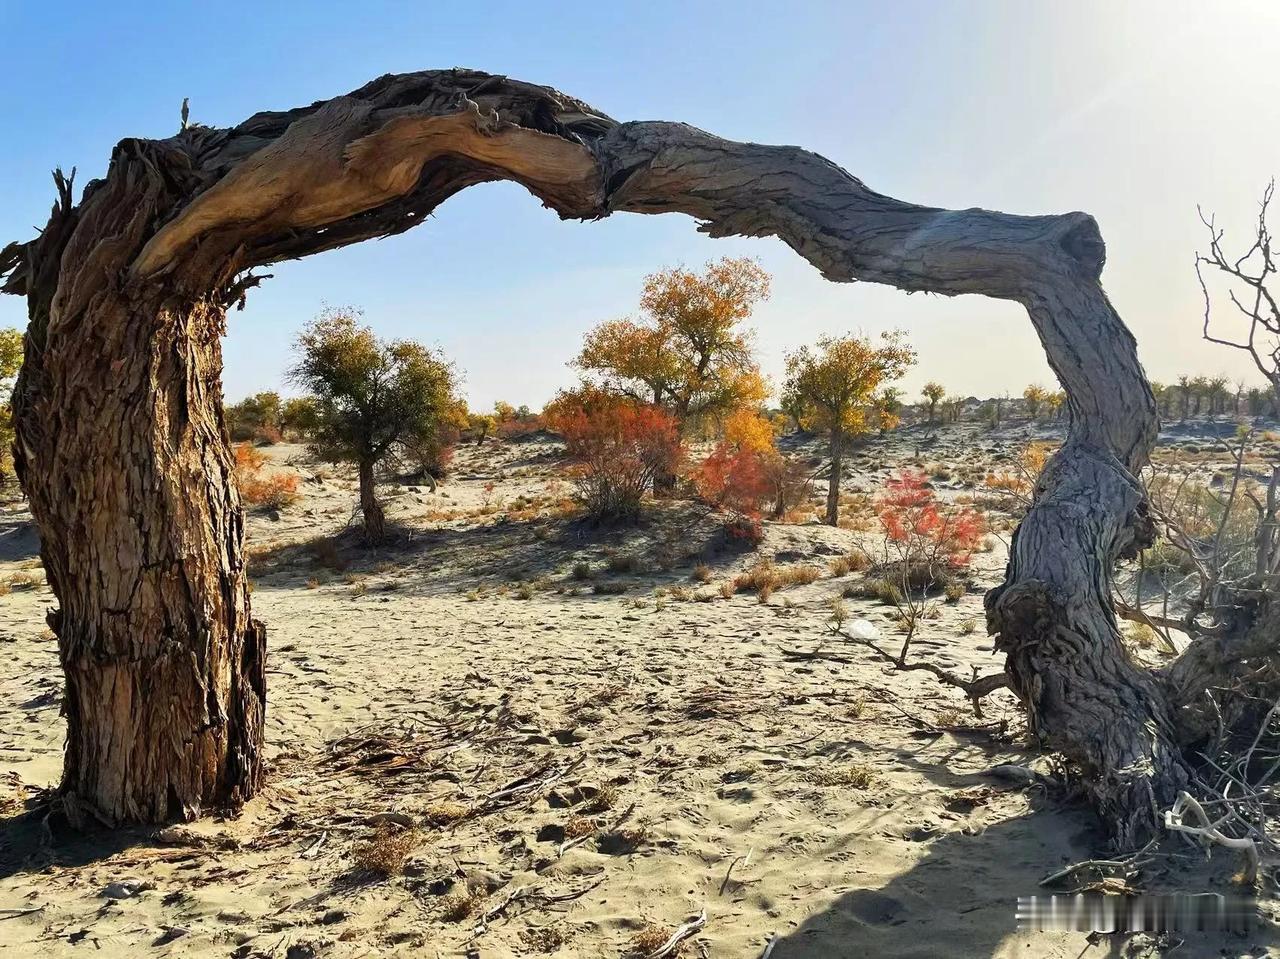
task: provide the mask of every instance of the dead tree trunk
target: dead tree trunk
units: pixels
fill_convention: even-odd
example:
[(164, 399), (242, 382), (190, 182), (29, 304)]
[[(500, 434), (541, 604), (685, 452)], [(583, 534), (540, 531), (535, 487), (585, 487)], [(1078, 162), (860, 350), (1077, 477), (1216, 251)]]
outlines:
[(117, 281), (149, 235), (144, 225), (169, 199), (165, 183), (141, 154), (123, 143), (113, 161), (113, 178), (92, 188), (80, 210), (71, 206), (70, 183), (60, 183), (63, 192), (42, 242), (60, 243), (67, 268), (59, 272), (56, 258), (33, 258), (26, 356), (14, 400), (17, 427), (16, 468), (40, 531), (46, 575), (62, 606), (50, 616), (66, 678), (64, 709), (68, 725), (62, 796), (72, 821), (94, 818), (108, 824), (193, 817), (211, 806), (233, 806), (254, 793), (260, 780), (264, 700), (264, 631), (251, 620), (243, 560), (242, 516), (222, 421), (220, 336), (225, 316), (216, 301), (182, 294), (163, 281), (134, 287)]
[(250, 622), (243, 575), (240, 520), (219, 409), (217, 340), (224, 308), (242, 298), (254, 267), (408, 230), (456, 192), (478, 182), (506, 179), (520, 183), (563, 217), (595, 219), (620, 211), (688, 213), (710, 235), (778, 236), (833, 281), (861, 280), (946, 295), (981, 294), (1024, 304), (1069, 399), (1071, 435), (1044, 474), (1014, 543), (1005, 584), (988, 596), (988, 619), (1037, 735), (1085, 770), (1095, 801), (1125, 843), (1147, 832), (1188, 775), (1175, 722), (1187, 691), (1219, 668), (1221, 651), (1206, 649), (1185, 685), (1137, 667), (1123, 651), (1108, 595), (1113, 564), (1153, 535), (1135, 473), (1145, 462), (1156, 434), (1156, 408), (1132, 339), (1098, 283), (1106, 254), (1094, 220), (1082, 213), (1035, 217), (920, 207), (875, 193), (836, 165), (803, 149), (731, 142), (674, 122), (619, 123), (552, 89), (472, 71), (454, 70), (385, 76), (346, 96), (285, 112), (258, 114), (231, 130), (191, 126), (166, 141), (123, 140), (104, 180), (91, 183), (77, 207), (67, 189), (41, 237), (0, 251), (4, 291), (27, 295), (32, 322), (18, 404), (19, 457), (61, 612), (53, 619), (68, 676), (70, 737), (65, 790), (113, 820), (155, 818), (250, 794), (258, 779), (262, 697), (262, 633)]

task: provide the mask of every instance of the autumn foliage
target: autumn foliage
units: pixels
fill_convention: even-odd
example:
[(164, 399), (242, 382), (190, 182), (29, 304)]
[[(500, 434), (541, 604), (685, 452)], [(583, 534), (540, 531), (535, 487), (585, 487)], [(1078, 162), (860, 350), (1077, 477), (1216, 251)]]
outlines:
[(756, 304), (769, 296), (769, 276), (751, 259), (724, 258), (707, 264), (701, 273), (678, 267), (648, 275), (640, 298), (641, 318), (607, 321), (589, 332), (574, 365), (598, 386), (668, 410), (684, 429), (693, 420), (763, 401), (768, 391), (753, 356), (751, 331), (742, 326)]
[(562, 393), (549, 405), (544, 415), (548, 423), (564, 438), (567, 453), (574, 462), (573, 476), (579, 495), (590, 516), (596, 519), (633, 520), (638, 517), (643, 496), (652, 487), (655, 477), (676, 471), (682, 455), (682, 446), (675, 417), (663, 409), (600, 390), (587, 389)]
[(907, 470), (888, 480), (877, 502), (879, 520), (887, 541), (900, 558), (910, 564), (956, 568), (966, 565), (986, 534), (985, 523), (981, 514), (970, 508), (949, 508), (938, 502), (923, 472)]
[(301, 497), (298, 491), (299, 481), (296, 475), (278, 472), (267, 475), (262, 475), (266, 457), (249, 442), (241, 442), (234, 447), (234, 470), (242, 501), (251, 506), (272, 509), (282, 509), (295, 503)]
[(723, 441), (693, 472), (690, 478), (700, 499), (719, 508), (726, 509), (757, 518), (763, 505), (773, 498), (774, 487), (769, 468), (769, 454), (755, 449), (736, 447)]

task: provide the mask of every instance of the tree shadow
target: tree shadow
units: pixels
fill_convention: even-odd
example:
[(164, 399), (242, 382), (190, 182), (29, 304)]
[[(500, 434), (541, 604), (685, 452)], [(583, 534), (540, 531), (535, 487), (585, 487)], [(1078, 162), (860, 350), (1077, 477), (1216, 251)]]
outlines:
[[(1178, 946), (1174, 955), (1190, 957), (1266, 953), (1280, 943), (1280, 930), (1263, 920), (1248, 933), (1181, 933), (1164, 942), (1143, 934), (1091, 935), (1081, 932), (1019, 930), (1015, 913), (1018, 897), (1065, 892), (1038, 885), (1046, 876), (1065, 865), (1106, 854), (1105, 840), (1092, 813), (1040, 798), (1028, 814), (1005, 819), (983, 828), (950, 831), (926, 841), (926, 854), (910, 868), (883, 883), (845, 891), (775, 941), (770, 959), (851, 959), (874, 956), (914, 959), (1045, 956), (1120, 957), (1164, 954), (1163, 949)], [(1185, 892), (1231, 892), (1202, 868), (1177, 877), (1159, 877), (1159, 891), (1175, 888)], [(958, 781), (982, 781), (981, 777), (959, 776)]]
[[(636, 524), (600, 524), (581, 519), (549, 516), (430, 527), (389, 524), (390, 536), (379, 546), (364, 545), (359, 529), (276, 546), (251, 553), (250, 572), (258, 589), (296, 588), (317, 577), (358, 577), (388, 572), (398, 578), (393, 591), (408, 594), (440, 594), (557, 577), (586, 593), (605, 579), (634, 592), (688, 580), (688, 571), (698, 564), (723, 569), (739, 561), (746, 551), (723, 531), (723, 518), (701, 506), (675, 502), (651, 510)], [(610, 556), (635, 556), (636, 566), (612, 568)], [(571, 567), (585, 561), (590, 568), (590, 576), (574, 582)]]
[(40, 873), (52, 867), (75, 868), (103, 860), (135, 846), (154, 844), (155, 828), (72, 828), (58, 810), (57, 801), (46, 789), (35, 797), (28, 799), (22, 812), (0, 818), (0, 881), (24, 873)]
[(0, 563), (20, 562), (38, 556), (40, 547), (39, 538), (34, 523), (23, 513), (0, 513)]

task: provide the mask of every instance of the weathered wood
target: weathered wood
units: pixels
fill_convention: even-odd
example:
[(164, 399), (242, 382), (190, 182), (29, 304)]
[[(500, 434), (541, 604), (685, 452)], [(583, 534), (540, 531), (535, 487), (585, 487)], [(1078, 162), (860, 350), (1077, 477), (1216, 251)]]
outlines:
[[(117, 819), (152, 819), (164, 812), (157, 797), (176, 781), (182, 812), (253, 791), (261, 733), (261, 635), (250, 623), (242, 571), (240, 521), (219, 419), (217, 338), (224, 308), (243, 294), (245, 273), (255, 267), (410, 229), (457, 191), (499, 178), (522, 184), (563, 217), (590, 219), (621, 212), (688, 214), (711, 236), (778, 236), (833, 281), (861, 280), (946, 295), (981, 294), (1022, 303), (1068, 396), (1070, 437), (1045, 472), (1013, 545), (1005, 583), (988, 596), (988, 620), (1036, 733), (1088, 772), (1096, 802), (1127, 842), (1155, 826), (1157, 810), (1187, 781), (1164, 679), (1135, 665), (1122, 647), (1109, 599), (1113, 563), (1152, 538), (1135, 472), (1145, 463), (1156, 434), (1156, 407), (1132, 338), (1099, 286), (1106, 252), (1094, 220), (1083, 213), (1026, 217), (975, 209), (954, 211), (917, 206), (874, 193), (834, 163), (799, 148), (731, 142), (677, 122), (620, 123), (555, 90), (474, 71), (450, 70), (383, 77), (348, 95), (287, 112), (258, 114), (231, 130), (189, 126), (169, 140), (121, 142), (105, 180), (92, 183), (76, 208), (67, 189), (43, 236), (0, 252), (6, 291), (28, 295), (32, 321), (18, 416), (22, 470), (62, 611), (55, 623), (75, 703), (65, 788)], [(129, 685), (154, 692), (155, 709), (187, 715), (166, 751), (138, 745), (154, 721), (123, 722), (136, 698), (88, 697), (86, 685), (109, 690), (116, 663), (131, 663)], [(128, 758), (140, 749), (150, 758), (139, 767)]]

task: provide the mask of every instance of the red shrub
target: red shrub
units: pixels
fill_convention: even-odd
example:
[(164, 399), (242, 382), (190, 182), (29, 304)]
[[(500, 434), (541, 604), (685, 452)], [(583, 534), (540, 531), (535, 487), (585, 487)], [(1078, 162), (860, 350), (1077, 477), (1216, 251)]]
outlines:
[(985, 523), (981, 514), (971, 509), (950, 509), (938, 503), (922, 472), (905, 471), (887, 481), (884, 492), (877, 499), (880, 522), (887, 539), (908, 562), (941, 563), (954, 567), (966, 565), (985, 534)]
[(732, 447), (722, 442), (690, 475), (699, 496), (704, 501), (717, 507), (733, 510), (748, 516), (757, 516), (763, 504), (773, 498), (774, 486), (766, 455), (757, 450)]
[(564, 438), (568, 454), (575, 462), (574, 477), (579, 494), (591, 516), (598, 519), (634, 519), (638, 514), (642, 497), (657, 477), (673, 473), (679, 464), (683, 449), (674, 417), (662, 409), (607, 394), (593, 392), (588, 395), (565, 394), (556, 400), (549, 411), (550, 424)]

